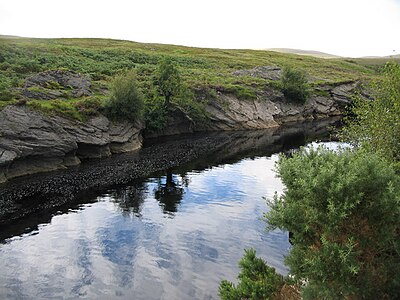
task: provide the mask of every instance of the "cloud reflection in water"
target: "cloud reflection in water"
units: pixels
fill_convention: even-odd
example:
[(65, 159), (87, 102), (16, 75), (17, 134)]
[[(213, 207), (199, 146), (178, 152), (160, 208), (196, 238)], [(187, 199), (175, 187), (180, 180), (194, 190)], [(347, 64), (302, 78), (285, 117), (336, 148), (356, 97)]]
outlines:
[(0, 249), (1, 260), (0, 265), (0, 297), (13, 299), (60, 298), (73, 299), (79, 297), (117, 299), (217, 299), (217, 289), (220, 279), (235, 280), (238, 270), (237, 263), (243, 254), (243, 248), (254, 247), (260, 256), (265, 258), (281, 272), (285, 273), (286, 269), (282, 262), (288, 247), (287, 234), (277, 231), (270, 233), (264, 232), (265, 224), (260, 218), (267, 209), (263, 196), (272, 197), (275, 191), (282, 191), (282, 185), (272, 172), (277, 156), (269, 158), (245, 159), (237, 163), (210, 168), (199, 172), (174, 173), (174, 169), (157, 177), (116, 189), (98, 197), (98, 201), (67, 214), (54, 216), (49, 224), (40, 227), (38, 234), (8, 240)]

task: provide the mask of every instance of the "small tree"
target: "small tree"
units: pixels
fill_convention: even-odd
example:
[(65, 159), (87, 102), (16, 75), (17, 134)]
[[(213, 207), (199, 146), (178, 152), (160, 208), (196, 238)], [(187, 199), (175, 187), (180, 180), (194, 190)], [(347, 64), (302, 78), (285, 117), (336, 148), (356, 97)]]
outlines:
[(111, 96), (106, 102), (104, 106), (107, 116), (114, 120), (124, 120), (133, 121), (141, 119), (143, 115), (144, 107), (144, 98), (142, 93), (138, 85), (135, 72), (131, 71), (124, 75), (120, 75), (115, 78), (111, 84)]
[(296, 102), (305, 103), (309, 96), (309, 90), (305, 74), (298, 70), (286, 66), (283, 70), (281, 81), (282, 91), (285, 96), (292, 101)]
[(180, 93), (181, 89), (181, 80), (180, 73), (171, 59), (167, 57), (160, 61), (156, 74), (156, 84), (158, 87), (160, 94), (165, 97), (165, 106), (169, 106), (172, 97), (176, 96)]
[(293, 246), (285, 261), (296, 279), (307, 280), (303, 296), (309, 299), (400, 299), (400, 222), (400, 182), (391, 164), (376, 154), (363, 151), (353, 152), (348, 150), (338, 154), (325, 149), (299, 151), (291, 158), (281, 157), (277, 165), (277, 171), (286, 187), (284, 194), (270, 202), (271, 210), (265, 214), (270, 229), (279, 228), (293, 233)]

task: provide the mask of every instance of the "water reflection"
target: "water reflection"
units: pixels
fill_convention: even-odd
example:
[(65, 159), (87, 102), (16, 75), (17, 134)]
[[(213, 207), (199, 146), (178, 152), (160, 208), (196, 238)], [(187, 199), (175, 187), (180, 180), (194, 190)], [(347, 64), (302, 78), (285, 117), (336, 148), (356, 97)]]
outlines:
[(143, 182), (135, 181), (130, 185), (125, 187), (121, 187), (117, 189), (110, 192), (110, 196), (119, 208), (124, 215), (128, 215), (132, 214), (139, 217), (141, 216), (141, 208), (145, 200), (146, 196), (146, 187)]
[[(222, 165), (195, 172), (178, 170), (170, 170), (153, 178), (134, 182), (130, 186), (117, 188), (97, 197), (97, 202), (80, 206), (71, 213), (54, 216), (49, 224), (39, 226), (37, 234), (9, 239), (0, 249), (1, 260), (0, 265), (0, 298), (14, 299), (57, 298), (74, 299), (80, 297), (118, 299), (216, 299), (218, 283), (223, 278), (234, 280), (237, 273), (237, 262), (241, 257), (244, 248), (253, 247), (281, 272), (285, 272), (282, 260), (287, 248), (287, 234), (280, 232), (269, 235), (264, 232), (265, 225), (259, 218), (266, 209), (262, 196), (273, 194), (275, 190), (281, 189), (280, 184), (271, 171), (276, 160), (275, 156), (268, 158), (244, 159), (235, 164)], [(171, 186), (172, 196), (164, 190)], [(165, 192), (160, 197), (159, 190)], [(172, 213), (174, 218), (166, 218)]]
[(288, 234), (277, 230), (270, 233), (264, 232), (265, 224), (260, 218), (267, 209), (263, 197), (271, 198), (276, 191), (282, 192), (283, 186), (272, 170), (278, 157), (274, 152), (290, 148), (306, 135), (289, 134), (291, 141), (287, 141), (280, 135), (268, 135), (257, 132), (243, 137), (239, 140), (233, 139), (206, 158), (200, 158), (176, 169), (171, 169), (142, 180), (135, 180), (127, 186), (114, 187), (100, 194), (86, 196), (85, 203), (71, 208), (67, 212), (52, 216), (46, 224), (37, 225), (36, 231), (23, 235), (15, 234), (0, 246), (0, 299), (32, 299), (55, 298), (72, 299), (81, 298), (102, 299), (217, 299), (218, 282), (222, 279), (235, 280), (238, 270), (237, 263), (243, 253), (244, 248), (255, 247), (258, 253), (281, 273), (287, 272), (282, 260), (289, 247)]
[[(179, 182), (177, 178), (173, 174), (171, 169), (168, 169), (165, 177), (158, 179), (158, 185), (154, 192), (155, 198), (159, 201), (164, 213), (172, 215), (177, 211), (178, 207), (182, 200), (184, 191), (184, 189), (180, 186), (184, 184)], [(189, 180), (185, 179), (186, 184), (188, 186)], [(182, 180), (183, 183), (183, 177)]]

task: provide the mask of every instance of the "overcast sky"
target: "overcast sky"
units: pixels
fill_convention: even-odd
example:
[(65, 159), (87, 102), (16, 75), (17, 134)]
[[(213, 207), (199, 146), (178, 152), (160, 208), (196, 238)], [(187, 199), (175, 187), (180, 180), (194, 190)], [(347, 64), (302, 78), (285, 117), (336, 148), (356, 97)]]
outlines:
[(263, 49), (268, 48), (290, 48), (321, 51), (342, 56), (359, 56), (400, 54), (400, 0), (205, 0), (199, 1), (191, 0), (70, 0), (66, 1), (46, 0), (0, 0), (0, 34), (34, 37), (99, 37), (121, 39), (143, 42), (163, 43), (202, 47)]

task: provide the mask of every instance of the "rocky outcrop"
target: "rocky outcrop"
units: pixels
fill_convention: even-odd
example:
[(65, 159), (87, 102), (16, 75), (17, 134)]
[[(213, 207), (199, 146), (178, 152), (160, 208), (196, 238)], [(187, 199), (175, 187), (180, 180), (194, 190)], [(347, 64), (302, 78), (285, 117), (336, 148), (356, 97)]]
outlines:
[(58, 116), (49, 116), (25, 107), (17, 106), (8, 106), (0, 112), (0, 183), (14, 177), (63, 168), (79, 164), (81, 159), (106, 157), (112, 154), (130, 151), (140, 148), (142, 143), (140, 132), (142, 124), (118, 123), (111, 123), (105, 116), (98, 116), (90, 119), (87, 123), (83, 123)]
[(290, 122), (294, 122), (340, 116), (345, 106), (351, 102), (352, 96), (357, 86), (356, 82), (351, 82), (333, 86), (325, 86), (311, 96), (305, 104), (299, 104), (288, 101), (280, 91), (269, 89), (258, 92), (257, 99), (245, 100), (241, 100), (232, 94), (219, 93), (217, 98), (209, 101), (206, 106), (206, 110), (209, 114), (210, 122), (206, 124), (196, 125), (194, 130), (230, 130), (253, 129), (263, 129), (278, 126)]
[[(0, 182), (23, 175), (64, 168), (79, 164), (81, 159), (106, 157), (114, 153), (128, 152), (141, 147), (141, 124), (121, 123), (112, 123), (104, 116), (97, 116), (84, 123), (57, 116), (46, 115), (23, 106), (9, 106), (0, 111)], [(212, 100), (202, 99), (206, 103), (207, 122), (197, 124), (181, 109), (177, 107), (168, 109), (167, 125), (163, 130), (154, 134), (149, 134), (145, 137), (173, 135), (198, 131), (226, 131), (270, 128), (279, 126), (285, 123), (339, 116), (346, 105), (351, 102), (351, 96), (358, 84), (351, 82), (333, 86), (321, 85), (305, 104), (298, 104), (288, 101), (281, 92), (270, 88), (258, 91), (256, 99), (239, 99), (234, 95), (226, 92), (218, 91)], [(90, 94), (90, 78), (73, 72), (58, 70), (52, 70), (33, 75), (27, 79), (22, 94), (26, 97), (38, 97), (45, 100), (59, 97), (59, 93), (68, 93), (77, 97)], [(253, 76), (276, 80), (280, 77), (280, 69), (275, 67), (257, 67), (253, 69), (238, 71), (237, 76)]]
[(84, 96), (91, 96), (91, 81), (88, 76), (70, 71), (62, 70), (49, 70), (47, 71), (35, 74), (27, 78), (23, 88), (19, 89), (21, 96), (25, 98), (32, 99), (49, 100), (64, 97), (69, 97), (78, 98)]
[(236, 96), (221, 94), (216, 101), (210, 101), (206, 107), (210, 120), (203, 128), (196, 128), (202, 130), (232, 130), (255, 129), (268, 128), (278, 126), (278, 124), (274, 118), (274, 115), (278, 114), (280, 110), (276, 104), (271, 100), (263, 101), (253, 100), (255, 101), (249, 101), (239, 100)]
[(246, 76), (257, 77), (269, 80), (278, 80), (281, 78), (282, 72), (281, 68), (276, 66), (257, 66), (252, 69), (248, 70), (238, 70), (233, 72), (233, 75), (238, 76)]

